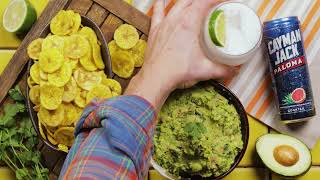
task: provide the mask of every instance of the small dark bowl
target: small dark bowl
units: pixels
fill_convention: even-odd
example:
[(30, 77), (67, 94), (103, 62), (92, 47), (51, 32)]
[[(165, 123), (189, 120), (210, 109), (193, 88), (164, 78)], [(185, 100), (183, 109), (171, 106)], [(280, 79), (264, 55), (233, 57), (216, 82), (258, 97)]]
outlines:
[[(111, 67), (111, 61), (108, 48), (107, 43), (104, 36), (99, 27), (96, 23), (87, 17), (83, 16), (81, 16), (81, 24), (88, 27), (92, 28), (95, 32), (101, 44), (101, 51), (103, 62), (104, 60), (105, 67), (104, 71), (108, 77), (113, 77), (113, 75)], [(43, 139), (39, 132), (38, 121), (37, 113), (33, 110), (34, 105), (31, 101), (29, 97), (29, 92), (30, 90), (29, 85), (26, 89), (27, 99), (27, 106), (33, 125), (33, 126), (39, 137), (43, 142), (43, 143), (49, 147), (54, 150), (59, 151), (56, 146), (52, 144), (47, 140)], [(51, 32), (50, 29), (50, 24), (48, 24), (41, 33), (39, 37), (44, 38)], [(28, 65), (27, 76), (30, 76), (30, 69), (33, 64), (33, 60), (30, 59)]]
[[(221, 179), (226, 176), (235, 169), (243, 157), (247, 148), (249, 136), (249, 127), (247, 115), (245, 110), (242, 104), (235, 94), (230, 90), (226, 87), (220, 83), (212, 80), (208, 81), (199, 83), (200, 84), (205, 84), (212, 85), (215, 89), (216, 91), (229, 100), (229, 103), (233, 104), (237, 111), (240, 117), (241, 124), (241, 128), (243, 144), (243, 148), (238, 154), (235, 159), (233, 164), (230, 168), (229, 170), (217, 177), (213, 176), (207, 178), (203, 178), (199, 176), (194, 176), (180, 177), (183, 179), (185, 178), (197, 180), (201, 179), (205, 179), (216, 180)], [(178, 178), (172, 175), (163, 168), (160, 166), (152, 159), (151, 161), (151, 165), (162, 175), (167, 178), (172, 179), (176, 179)]]

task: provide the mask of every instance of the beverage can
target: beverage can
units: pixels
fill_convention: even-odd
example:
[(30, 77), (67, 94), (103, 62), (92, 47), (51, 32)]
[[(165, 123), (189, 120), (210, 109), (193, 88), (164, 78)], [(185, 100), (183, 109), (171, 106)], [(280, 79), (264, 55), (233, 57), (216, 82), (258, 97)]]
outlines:
[(277, 102), (281, 120), (287, 123), (301, 122), (309, 119), (316, 114), (308, 66), (306, 55), (305, 53), (303, 39), (300, 26), (300, 20), (295, 16), (287, 17), (265, 22), (263, 28), (264, 40), (269, 57), (269, 67), (272, 78), (273, 86)]

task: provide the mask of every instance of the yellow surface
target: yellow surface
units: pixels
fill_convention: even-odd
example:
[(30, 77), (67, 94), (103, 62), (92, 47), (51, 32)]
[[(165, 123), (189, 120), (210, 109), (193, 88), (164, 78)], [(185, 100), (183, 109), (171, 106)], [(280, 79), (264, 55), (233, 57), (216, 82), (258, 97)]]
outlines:
[(0, 50), (0, 75), (12, 57), (15, 51), (16, 50)]
[(258, 166), (256, 167), (262, 166), (262, 163), (261, 163), (259, 158), (256, 153), (255, 147), (255, 143), (258, 138), (263, 135), (268, 133), (268, 129), (266, 126), (254, 119), (250, 116), (248, 116), (249, 120), (249, 130), (250, 128), (249, 135), (249, 140), (247, 149), (245, 154), (243, 158), (239, 164), (239, 166), (246, 166), (244, 167), (253, 166)]
[[(298, 178), (295, 179), (300, 180), (316, 180), (320, 179), (319, 176), (320, 178), (320, 167), (312, 167), (306, 174)], [(277, 175), (272, 173), (272, 180), (281, 180), (284, 178), (281, 178), (281, 177)]]
[[(313, 148), (311, 152), (312, 152), (312, 164), (315, 165), (320, 165), (320, 138), (317, 143), (314, 148)], [(320, 180), (320, 175), (319, 178)]]
[(166, 178), (165, 178), (159, 174), (156, 170), (150, 170), (149, 173), (149, 179), (152, 180), (166, 180)]
[(263, 168), (236, 168), (235, 170), (231, 172), (228, 176), (223, 179), (224, 180), (260, 180), (267, 179), (269, 175), (268, 171)]
[(0, 179), (3, 180), (13, 180), (15, 179), (15, 175), (9, 168), (1, 167), (0, 168)]
[[(21, 41), (14, 33), (10, 33), (4, 30), (3, 25), (2, 19), (4, 11), (10, 0), (0, 0), (0, 32), (1, 36), (0, 41), (0, 48), (14, 48), (18, 47)], [(49, 0), (29, 0), (33, 5), (35, 8), (37, 12), (38, 17), (39, 16), (45, 7), (48, 1)]]

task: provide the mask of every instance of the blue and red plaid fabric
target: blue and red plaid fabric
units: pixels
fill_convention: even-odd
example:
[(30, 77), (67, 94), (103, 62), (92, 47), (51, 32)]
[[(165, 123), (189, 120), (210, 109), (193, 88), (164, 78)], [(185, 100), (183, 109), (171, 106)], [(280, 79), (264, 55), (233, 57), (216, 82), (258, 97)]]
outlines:
[(156, 122), (156, 114), (154, 108), (150, 103), (138, 96), (120, 96), (110, 99), (96, 100), (92, 101), (84, 111), (77, 125), (75, 133), (76, 139), (64, 163), (59, 179), (142, 179), (147, 172), (149, 167), (149, 163), (153, 150), (153, 144), (152, 139)]

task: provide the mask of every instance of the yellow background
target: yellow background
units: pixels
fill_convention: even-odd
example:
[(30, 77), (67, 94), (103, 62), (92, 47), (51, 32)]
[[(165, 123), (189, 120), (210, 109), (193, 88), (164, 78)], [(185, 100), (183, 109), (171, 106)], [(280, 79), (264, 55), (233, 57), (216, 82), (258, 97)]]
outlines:
[[(258, 137), (271, 131), (268, 127), (264, 125), (250, 117), (249, 116), (250, 135), (248, 147), (244, 157), (237, 168), (229, 175), (224, 179), (229, 180), (251, 180), (270, 179), (275, 180), (279, 178), (266, 169), (260, 161), (255, 151), (255, 142)], [(6, 6), (10, 0), (0, 0), (0, 74), (10, 60), (15, 50), (20, 44), (21, 40), (17, 38), (14, 34), (6, 32), (3, 28), (2, 23), (2, 18), (3, 12)], [(320, 140), (312, 151), (313, 161), (312, 163), (313, 165), (309, 172), (300, 178), (302, 180), (313, 180), (320, 179), (320, 159)], [(48, 1), (49, 0), (30, 0), (36, 9), (38, 14), (43, 10)], [(12, 179), (14, 177), (12, 173), (5, 168), (0, 168), (0, 180)], [(163, 179), (156, 171), (152, 170), (149, 173), (149, 179), (154, 180), (159, 180)]]

